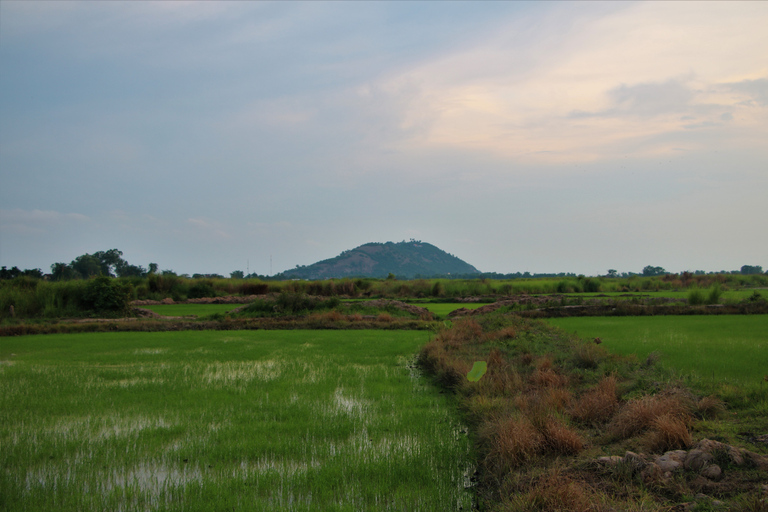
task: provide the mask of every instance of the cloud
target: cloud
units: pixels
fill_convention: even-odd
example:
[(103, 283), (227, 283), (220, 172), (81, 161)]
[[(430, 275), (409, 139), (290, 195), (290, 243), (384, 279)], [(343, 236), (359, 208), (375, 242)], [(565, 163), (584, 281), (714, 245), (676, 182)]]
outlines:
[(77, 213), (63, 213), (55, 211), (33, 209), (33, 210), (14, 209), (8, 210), (4, 209), (0, 211), (0, 232), (18, 234), (37, 234), (41, 235), (56, 230), (67, 229), (74, 225), (81, 225), (91, 222), (90, 218), (84, 215)]
[(745, 98), (739, 104), (749, 106), (768, 106), (768, 78), (759, 78), (752, 80), (744, 80), (739, 82), (723, 84), (723, 88), (740, 95)]
[[(689, 4), (640, 2), (611, 8), (589, 4), (567, 5), (544, 16), (537, 15), (534, 34), (524, 26), (534, 23), (525, 17), (509, 22), (501, 32), (487, 35), (486, 39), (463, 51), (446, 54), (391, 75), (375, 88), (382, 91), (398, 91), (399, 84), (410, 84), (408, 107), (398, 111), (400, 128), (408, 126), (408, 119), (427, 120), (411, 135), (401, 147), (462, 148), (469, 151), (497, 153), (518, 163), (551, 163), (611, 158), (628, 143), (654, 139), (656, 135), (670, 135), (671, 140), (694, 125), (712, 127), (730, 112), (735, 123), (752, 123), (747, 117), (733, 114), (737, 102), (718, 93), (718, 85), (734, 76), (761, 73), (765, 65), (754, 56), (768, 54), (768, 40), (764, 34), (768, 9), (753, 3), (698, 3), (695, 8)], [(668, 152), (673, 144), (656, 144), (637, 149), (646, 155)], [(762, 83), (744, 82), (740, 91), (760, 96)], [(692, 117), (697, 123), (679, 123), (682, 116)], [(576, 16), (570, 24), (565, 19)]]

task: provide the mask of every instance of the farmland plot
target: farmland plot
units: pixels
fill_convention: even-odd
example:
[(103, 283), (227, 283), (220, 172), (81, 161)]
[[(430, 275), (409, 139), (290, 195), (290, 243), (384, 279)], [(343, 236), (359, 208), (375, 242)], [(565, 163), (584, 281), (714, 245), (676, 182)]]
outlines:
[(705, 316), (588, 317), (551, 319), (547, 322), (586, 338), (600, 338), (606, 348), (620, 354), (634, 354), (643, 359), (653, 352), (659, 355), (661, 364), (706, 383), (719, 383), (758, 388), (765, 385), (764, 378), (768, 373), (768, 315), (712, 315)]
[(454, 510), (471, 508), (471, 498), (465, 487), (470, 468), (469, 443), (446, 399), (413, 369), (412, 354), (428, 340), (425, 333), (406, 331), (205, 331), (162, 333), (110, 333), (2, 338), (0, 351), (0, 509), (12, 511), (33, 510)]

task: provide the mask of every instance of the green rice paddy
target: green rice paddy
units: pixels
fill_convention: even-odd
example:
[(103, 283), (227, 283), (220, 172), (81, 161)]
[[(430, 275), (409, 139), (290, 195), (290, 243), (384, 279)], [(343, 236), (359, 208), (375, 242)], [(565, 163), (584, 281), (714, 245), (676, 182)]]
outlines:
[(471, 494), (464, 489), (470, 469), (469, 443), (447, 399), (413, 368), (412, 357), (429, 335), (412, 331), (204, 331), (198, 332), (110, 333), (0, 338), (0, 511), (236, 510), (249, 511), (369, 510), (427, 511), (471, 509)]
[(239, 304), (163, 304), (161, 305), (151, 305), (141, 306), (141, 308), (150, 310), (162, 316), (194, 316), (201, 317), (219, 313), (223, 314), (243, 305)]
[(578, 317), (550, 319), (549, 322), (584, 338), (601, 338), (603, 347), (620, 354), (634, 354), (643, 359), (653, 352), (660, 354), (660, 363), (667, 367), (704, 382), (725, 383), (742, 386), (764, 386), (763, 378), (768, 374), (768, 315), (719, 315), (703, 316), (690, 316), (597, 317)]

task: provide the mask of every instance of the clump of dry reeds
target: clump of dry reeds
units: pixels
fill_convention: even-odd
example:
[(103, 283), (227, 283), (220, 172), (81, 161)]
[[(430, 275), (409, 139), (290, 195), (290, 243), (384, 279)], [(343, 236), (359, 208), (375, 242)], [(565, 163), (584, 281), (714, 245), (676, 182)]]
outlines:
[(577, 400), (569, 411), (572, 417), (577, 420), (585, 423), (596, 424), (601, 424), (610, 421), (619, 404), (618, 397), (617, 380), (615, 376), (611, 375), (603, 378), (596, 386), (585, 393)]
[[(660, 433), (661, 438), (667, 435), (663, 430), (668, 429), (670, 439), (679, 437), (678, 429), (681, 422), (687, 429), (692, 419), (690, 411), (690, 405), (684, 397), (678, 394), (661, 394), (652, 396), (645, 396), (631, 401), (624, 405), (616, 414), (608, 427), (609, 433), (619, 438), (627, 438), (652, 429)], [(660, 440), (658, 444), (664, 444)]]
[(484, 466), (498, 477), (513, 467), (518, 466), (536, 456), (544, 445), (544, 438), (528, 418), (524, 417), (518, 417), (494, 418), (483, 424), (478, 431), (479, 442), (486, 455), (484, 461)]
[(667, 452), (665, 451), (687, 448), (692, 444), (692, 439), (688, 428), (690, 420), (675, 413), (670, 413), (658, 417), (653, 420), (649, 431), (643, 439), (643, 443), (650, 452)]

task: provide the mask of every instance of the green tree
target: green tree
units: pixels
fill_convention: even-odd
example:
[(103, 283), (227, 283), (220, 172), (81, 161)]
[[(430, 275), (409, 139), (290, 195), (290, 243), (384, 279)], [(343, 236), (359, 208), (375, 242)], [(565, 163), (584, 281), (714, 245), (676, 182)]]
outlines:
[(101, 313), (122, 313), (128, 311), (131, 298), (132, 298), (132, 288), (130, 284), (125, 282), (111, 279), (106, 276), (99, 276), (89, 281), (86, 287), (83, 297), (83, 304), (86, 309)]
[(74, 260), (72, 261), (70, 265), (79, 276), (85, 279), (103, 274), (101, 262), (98, 257), (86, 253), (86, 254), (79, 256)]
[(757, 265), (758, 266), (745, 265), (741, 267), (740, 272), (745, 275), (762, 274), (763, 270), (761, 266)]
[(649, 265), (643, 268), (642, 275), (646, 277), (659, 276), (667, 274), (667, 271), (662, 267), (658, 266), (654, 267), (654, 266)]
[(117, 249), (111, 249), (107, 251), (99, 251), (92, 255), (100, 261), (102, 275), (109, 276), (113, 276), (116, 268), (122, 261), (122, 252)]
[(240, 270), (237, 270), (230, 273), (230, 278), (235, 279), (243, 279), (244, 277), (244, 272)]

